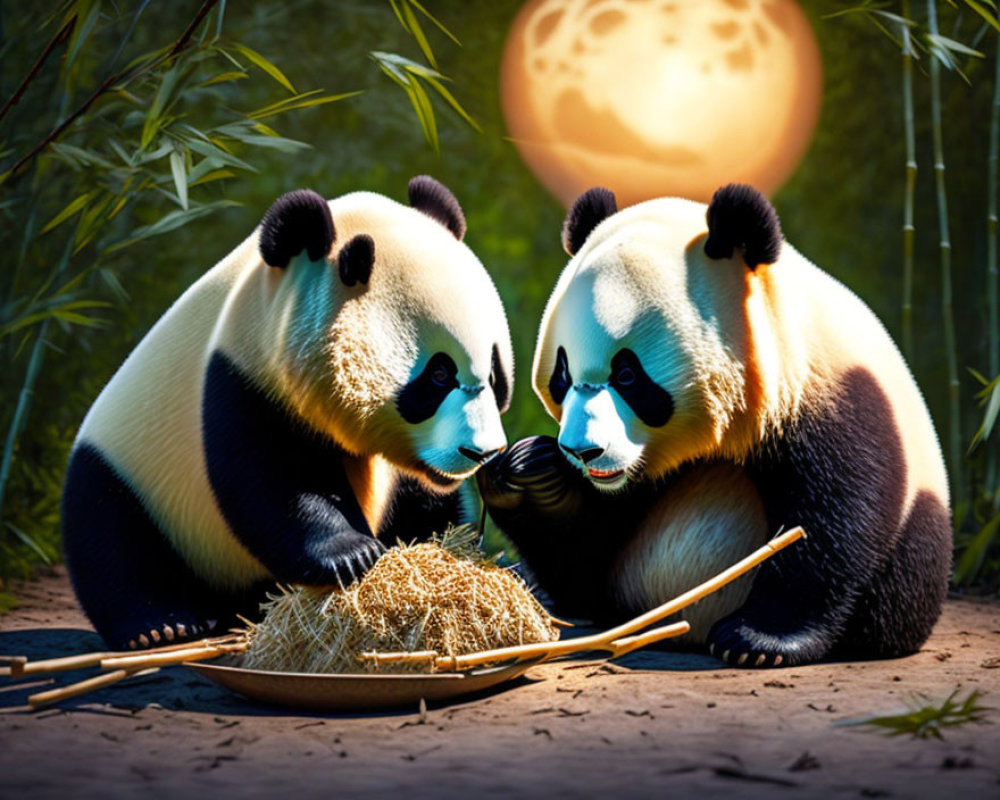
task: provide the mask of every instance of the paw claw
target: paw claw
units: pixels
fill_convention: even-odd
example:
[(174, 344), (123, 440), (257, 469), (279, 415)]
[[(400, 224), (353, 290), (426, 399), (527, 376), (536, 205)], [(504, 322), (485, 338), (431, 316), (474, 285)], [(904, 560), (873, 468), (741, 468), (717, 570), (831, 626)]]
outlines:
[(144, 634), (140, 634), (138, 637), (138, 641), (140, 645), (144, 648), (149, 647), (150, 643), (148, 637)]
[(765, 664), (767, 658), (765, 654), (761, 653), (758, 656), (753, 666), (759, 667)]
[(185, 625), (180, 623), (176, 625), (176, 633), (179, 638), (183, 638), (187, 636), (187, 630)]
[(738, 658), (736, 663), (740, 666), (744, 665), (748, 658), (749, 653), (742, 653)]
[(773, 666), (777, 667), (778, 666), (782, 663), (784, 659), (782, 655), (781, 656), (780, 654), (775, 656)]
[(730, 650), (728, 649), (723, 652), (721, 658), (724, 662), (729, 663), (729, 658)]
[(160, 643), (161, 637), (159, 631), (155, 629), (150, 629), (150, 636), (151, 640), (155, 643)]
[(169, 625), (163, 625), (163, 634), (166, 641), (171, 642), (174, 640), (175, 636), (174, 629)]
[(137, 640), (133, 639), (128, 642), (128, 647), (133, 650), (137, 649), (138, 645)]

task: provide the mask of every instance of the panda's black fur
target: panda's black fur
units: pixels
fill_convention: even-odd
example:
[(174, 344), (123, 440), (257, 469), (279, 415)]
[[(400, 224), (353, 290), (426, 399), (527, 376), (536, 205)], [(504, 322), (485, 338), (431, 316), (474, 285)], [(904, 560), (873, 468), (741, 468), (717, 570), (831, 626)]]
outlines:
[[(929, 635), (946, 594), (951, 558), (951, 529), (946, 483), (920, 490), (903, 506), (913, 455), (907, 461), (906, 439), (919, 434), (902, 427), (893, 387), (866, 365), (863, 351), (857, 365), (841, 372), (794, 415), (773, 426), (733, 464), (725, 452), (708, 453), (654, 478), (634, 478), (614, 494), (598, 490), (571, 461), (588, 465), (594, 455), (573, 453), (546, 435), (521, 440), (477, 476), (491, 517), (514, 542), (541, 586), (564, 615), (614, 622), (645, 610), (623, 599), (621, 560), (654, 507), (673, 494), (695, 470), (737, 469), (762, 509), (767, 536), (800, 524), (809, 538), (785, 550), (759, 567), (740, 605), (711, 624), (704, 641), (715, 655), (740, 666), (789, 666), (832, 657), (868, 658), (898, 656), (916, 651)], [(728, 186), (718, 191), (707, 211), (707, 234), (690, 242), (687, 257), (690, 270), (695, 246), (719, 264), (705, 263), (705, 269), (733, 269), (734, 258), (752, 273), (782, 259), (782, 235), (775, 210), (759, 193), (747, 186)], [(616, 213), (606, 190), (590, 190), (570, 211), (561, 237), (570, 256), (578, 253), (601, 222)], [(573, 380), (564, 350), (551, 343), (547, 401), (560, 407)], [(656, 216), (649, 203), (634, 208), (633, 225), (645, 225)], [(888, 338), (867, 343), (868, 351), (884, 349), (891, 360), (900, 358)], [(926, 451), (941, 462), (936, 440), (931, 432)], [(649, 428), (672, 425), (668, 414), (659, 416)], [(687, 564), (659, 564), (663, 571), (685, 571)], [(536, 372), (536, 388), (546, 382), (544, 371)]]
[[(364, 575), (388, 543), (426, 538), (453, 523), (470, 520), (470, 506), (455, 489), (459, 483), (435, 472), (429, 478), (441, 486), (433, 491), (408, 473), (399, 473), (392, 484), (365, 489), (392, 493), (377, 504), (384, 509), (376, 532), (362, 505), (349, 471), (358, 469), (358, 457), (302, 417), (222, 347), (206, 355), (199, 413), (200, 453), (190, 452), (192, 469), (203, 458), (213, 502), (239, 549), (260, 569), (230, 574), (227, 564), (213, 563), (217, 579), (206, 578), (177, 532), (157, 519), (150, 501), (104, 449), (125, 450), (154, 467), (161, 453), (142, 450), (143, 430), (126, 431), (125, 445), (112, 445), (114, 409), (99, 408), (113, 422), (99, 424), (94, 435), (85, 423), (69, 462), (63, 494), (62, 520), (67, 564), (77, 596), (96, 629), (113, 648), (143, 647), (223, 630), (240, 616), (254, 617), (265, 590), (276, 582), (345, 586)], [(255, 266), (250, 242), (232, 256), (238, 269), (287, 271), (296, 258), (308, 259), (298, 269), (332, 269), (349, 292), (365, 292), (375, 260), (378, 230), (351, 236), (331, 265), (326, 261), (337, 236), (328, 202), (311, 190), (298, 190), (277, 200), (262, 220), (256, 248), (265, 266)], [(457, 240), (464, 231), (460, 208), (448, 189), (424, 175), (411, 183), (410, 193), (436, 230), (440, 221)], [(187, 332), (174, 322), (150, 332), (158, 346), (143, 351), (155, 358), (159, 348), (179, 348)], [(505, 387), (508, 360), (495, 343), (483, 352), (483, 378), (492, 371)], [(283, 279), (278, 273), (260, 275), (261, 285), (278, 286)], [(129, 393), (119, 390), (113, 401), (99, 399), (94, 405), (127, 402)], [(427, 388), (411, 382), (400, 390), (415, 397)], [(156, 480), (169, 484), (179, 477), (169, 469)], [(479, 466), (480, 453), (470, 451), (467, 467)], [(495, 305), (502, 320), (499, 297), (479, 298)], [(180, 431), (194, 445), (197, 432)], [(458, 243), (466, 260), (475, 258)], [(508, 398), (497, 396), (504, 409)]]

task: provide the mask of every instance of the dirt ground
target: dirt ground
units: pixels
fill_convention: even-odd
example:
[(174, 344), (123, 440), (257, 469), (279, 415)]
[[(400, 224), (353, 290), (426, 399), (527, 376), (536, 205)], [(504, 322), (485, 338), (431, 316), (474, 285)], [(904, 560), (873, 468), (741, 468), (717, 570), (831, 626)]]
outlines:
[[(0, 797), (263, 797), (294, 791), (296, 796), (434, 797), (671, 797), (913, 797), (1000, 798), (1000, 603), (951, 599), (927, 647), (910, 658), (883, 662), (837, 663), (764, 671), (728, 669), (706, 656), (660, 652), (634, 653), (616, 664), (575, 663), (539, 666), (502, 689), (429, 710), (423, 718), (414, 709), (370, 715), (320, 715), (265, 707), (227, 692), (180, 666), (35, 713), (25, 709), (25, 698), (45, 684), (0, 678)], [(75, 604), (64, 573), (58, 572), (22, 588), (22, 607), (0, 620), (0, 653), (44, 657), (100, 649), (100, 643)], [(914, 692), (942, 699), (955, 689), (984, 691), (987, 723), (948, 729), (943, 740), (894, 737), (838, 722), (877, 713), (903, 711)], [(71, 673), (59, 681), (80, 680), (84, 673)]]

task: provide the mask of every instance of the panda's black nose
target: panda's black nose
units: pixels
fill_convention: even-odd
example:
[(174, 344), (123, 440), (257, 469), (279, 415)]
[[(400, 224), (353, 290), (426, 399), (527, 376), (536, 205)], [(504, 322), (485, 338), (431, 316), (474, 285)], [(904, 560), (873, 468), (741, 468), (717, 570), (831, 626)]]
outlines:
[(479, 465), (487, 462), (500, 452), (501, 448), (493, 449), (485, 452), (469, 448), (459, 445), (458, 449), (461, 454), (475, 463)]
[(605, 452), (604, 448), (594, 447), (577, 450), (567, 447), (564, 445), (560, 445), (565, 452), (571, 456), (579, 460), (585, 465), (601, 456)]

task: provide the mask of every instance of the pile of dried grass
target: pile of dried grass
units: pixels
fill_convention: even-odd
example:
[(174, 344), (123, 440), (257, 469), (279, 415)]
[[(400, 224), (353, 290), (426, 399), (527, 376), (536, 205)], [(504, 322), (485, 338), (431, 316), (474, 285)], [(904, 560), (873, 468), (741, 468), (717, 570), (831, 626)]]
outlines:
[(358, 659), (361, 652), (433, 650), (443, 656), (460, 655), (499, 647), (556, 640), (560, 636), (549, 615), (516, 575), (485, 560), (474, 543), (476, 532), (470, 525), (448, 531), (441, 540), (413, 545), (399, 545), (388, 550), (361, 581), (345, 590), (322, 590), (297, 586), (275, 597), (264, 607), (265, 619), (250, 628), (250, 644), (242, 665), (254, 669), (314, 673), (392, 671), (399, 672), (430, 671), (431, 663), (380, 665)]

